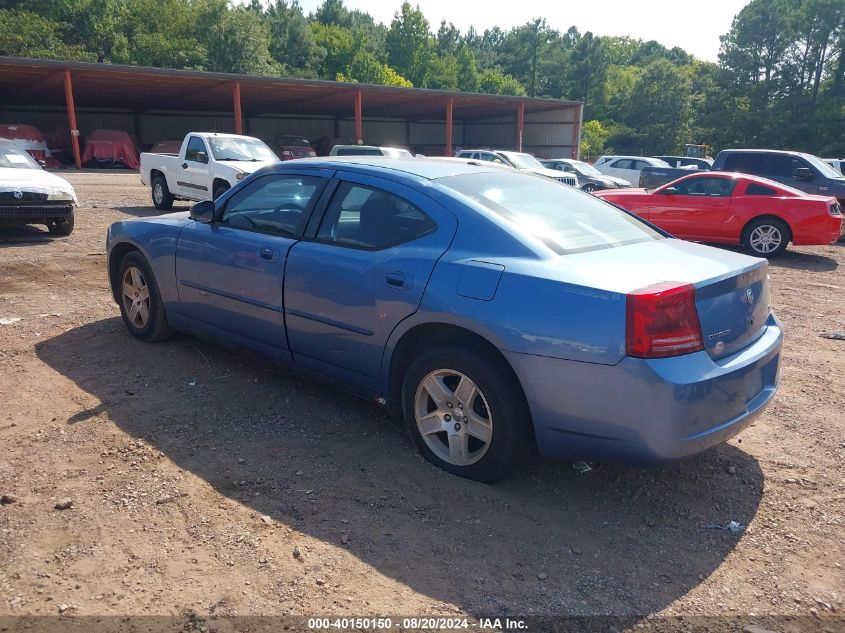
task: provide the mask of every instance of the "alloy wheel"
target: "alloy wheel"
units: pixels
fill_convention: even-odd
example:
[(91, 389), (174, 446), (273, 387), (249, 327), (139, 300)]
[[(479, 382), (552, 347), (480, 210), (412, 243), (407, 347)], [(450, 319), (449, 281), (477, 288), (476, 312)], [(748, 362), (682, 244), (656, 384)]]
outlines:
[(449, 369), (439, 369), (429, 373), (417, 386), (414, 404), (414, 413), (417, 427), (425, 443), (437, 457), (454, 466), (468, 466), (479, 461), (488, 452), (493, 432), (493, 418), (486, 399), (476, 383), (463, 373)]
[(754, 228), (749, 237), (749, 243), (754, 251), (763, 254), (769, 254), (776, 250), (781, 244), (783, 240), (783, 235), (778, 227), (771, 225), (761, 225)]
[(124, 273), (122, 281), (122, 301), (127, 319), (132, 326), (137, 329), (143, 329), (149, 321), (150, 315), (150, 301), (149, 288), (141, 270), (134, 266), (129, 266)]

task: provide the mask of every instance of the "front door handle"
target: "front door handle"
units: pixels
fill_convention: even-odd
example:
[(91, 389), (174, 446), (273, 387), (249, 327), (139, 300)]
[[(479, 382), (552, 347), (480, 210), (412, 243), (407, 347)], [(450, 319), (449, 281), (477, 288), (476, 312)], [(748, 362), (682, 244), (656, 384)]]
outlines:
[(413, 282), (413, 277), (409, 274), (398, 272), (385, 273), (385, 281), (388, 286), (399, 289), (411, 288)]
[(262, 259), (270, 261), (275, 261), (278, 257), (278, 251), (274, 249), (266, 247), (261, 247), (259, 250), (259, 254)]
[(181, 166), (183, 169), (187, 169), (188, 168), (188, 164), (185, 162), (184, 161), (181, 165)]

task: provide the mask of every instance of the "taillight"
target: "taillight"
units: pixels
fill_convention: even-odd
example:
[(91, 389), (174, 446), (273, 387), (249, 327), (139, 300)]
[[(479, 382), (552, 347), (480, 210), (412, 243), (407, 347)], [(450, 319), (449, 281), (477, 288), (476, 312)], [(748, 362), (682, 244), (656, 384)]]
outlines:
[(829, 209), (829, 214), (833, 216), (838, 217), (842, 215), (840, 202), (830, 204)]
[(629, 356), (644, 358), (656, 358), (682, 355), (704, 349), (702, 334), (695, 301), (695, 287), (691, 284), (682, 284), (678, 282), (662, 282), (635, 291), (627, 295), (626, 352)]

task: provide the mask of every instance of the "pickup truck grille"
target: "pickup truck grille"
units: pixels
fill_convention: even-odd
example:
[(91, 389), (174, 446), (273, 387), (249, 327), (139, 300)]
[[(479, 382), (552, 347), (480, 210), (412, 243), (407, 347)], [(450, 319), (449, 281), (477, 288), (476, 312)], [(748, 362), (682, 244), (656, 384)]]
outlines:
[(21, 191), (2, 191), (0, 194), (0, 203), (9, 202), (17, 203), (22, 202), (45, 202), (48, 198), (48, 194), (44, 193)]
[(575, 177), (570, 175), (562, 175), (557, 177), (556, 176), (556, 180), (564, 184), (571, 186), (576, 186), (577, 181)]

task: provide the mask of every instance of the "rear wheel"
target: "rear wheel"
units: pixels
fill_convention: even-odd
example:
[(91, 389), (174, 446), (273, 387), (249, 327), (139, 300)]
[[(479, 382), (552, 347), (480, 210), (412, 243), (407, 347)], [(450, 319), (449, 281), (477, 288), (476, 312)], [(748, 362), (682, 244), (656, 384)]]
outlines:
[(74, 212), (72, 210), (65, 218), (53, 220), (47, 225), (49, 233), (56, 235), (65, 236), (72, 234), (75, 222)]
[(167, 320), (162, 300), (150, 265), (138, 251), (132, 251), (123, 258), (119, 267), (119, 301), (122, 317), (127, 328), (132, 335), (147, 342), (162, 340), (171, 336), (174, 332)]
[(484, 482), (494, 482), (507, 476), (526, 455), (530, 419), (521, 392), (500, 360), (487, 355), (478, 355), (458, 347), (440, 347), (422, 354), (410, 366), (403, 381), (402, 401), (405, 424), (415, 444), (426, 459), (443, 469), (459, 476)]
[(750, 254), (760, 257), (771, 258), (780, 255), (787, 247), (790, 240), (790, 232), (786, 223), (776, 218), (759, 218), (750, 222), (743, 232), (742, 244)]
[(152, 181), (151, 188), (152, 200), (156, 209), (163, 210), (171, 210), (174, 201), (174, 197), (169, 191), (166, 180), (163, 176), (156, 176)]

